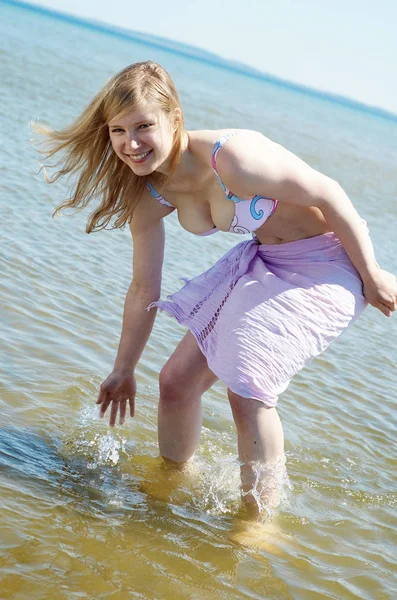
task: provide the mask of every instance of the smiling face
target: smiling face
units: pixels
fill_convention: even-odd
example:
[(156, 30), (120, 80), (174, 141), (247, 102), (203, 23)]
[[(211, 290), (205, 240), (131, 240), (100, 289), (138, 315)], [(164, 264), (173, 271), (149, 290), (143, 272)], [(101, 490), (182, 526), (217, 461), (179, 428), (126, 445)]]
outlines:
[(114, 151), (119, 158), (128, 165), (137, 176), (145, 176), (156, 171), (167, 173), (167, 164), (174, 140), (174, 123), (170, 116), (157, 106), (143, 101), (140, 106), (115, 117), (108, 124), (110, 140)]

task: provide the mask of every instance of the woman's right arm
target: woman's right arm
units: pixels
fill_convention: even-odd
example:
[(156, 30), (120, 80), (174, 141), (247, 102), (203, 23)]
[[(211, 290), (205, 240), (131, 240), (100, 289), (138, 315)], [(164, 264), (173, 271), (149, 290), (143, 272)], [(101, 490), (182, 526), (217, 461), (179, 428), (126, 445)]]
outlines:
[(171, 211), (157, 204), (153, 204), (150, 199), (143, 198), (135, 211), (130, 226), (133, 242), (133, 280), (128, 290), (125, 302), (121, 337), (113, 371), (101, 385), (97, 403), (101, 405), (100, 410), (100, 417), (104, 416), (109, 406), (111, 405), (109, 420), (111, 426), (115, 425), (118, 412), (120, 425), (124, 422), (126, 413), (126, 405), (128, 400), (130, 407), (130, 415), (134, 416), (134, 404), (136, 389), (134, 371), (147, 342), (153, 326), (156, 310), (147, 311), (148, 305), (160, 297), (161, 285), (161, 278), (165, 239), (163, 217)]

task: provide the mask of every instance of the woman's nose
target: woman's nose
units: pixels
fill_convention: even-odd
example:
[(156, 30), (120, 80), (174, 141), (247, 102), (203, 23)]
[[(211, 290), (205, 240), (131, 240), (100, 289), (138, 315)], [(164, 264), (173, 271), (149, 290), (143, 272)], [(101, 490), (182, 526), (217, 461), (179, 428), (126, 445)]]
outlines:
[(130, 149), (134, 150), (139, 148), (140, 144), (139, 139), (134, 135), (130, 135), (128, 141), (128, 145)]

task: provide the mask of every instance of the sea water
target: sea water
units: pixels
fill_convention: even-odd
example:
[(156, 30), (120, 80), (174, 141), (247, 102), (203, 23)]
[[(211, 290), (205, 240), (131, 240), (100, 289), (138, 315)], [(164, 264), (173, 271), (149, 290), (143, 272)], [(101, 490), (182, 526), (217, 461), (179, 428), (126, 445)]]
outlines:
[[(200, 447), (188, 473), (169, 472), (158, 457), (156, 427), (159, 371), (185, 331), (170, 318), (160, 313), (137, 370), (138, 390), (135, 418), (112, 430), (98, 418), (95, 402), (100, 383), (111, 370), (118, 343), (124, 298), (131, 280), (131, 241), (127, 230), (84, 234), (87, 212), (51, 219), (53, 207), (68, 195), (68, 183), (46, 186), (39, 170), (29, 122), (36, 119), (58, 128), (71, 122), (110, 76), (129, 63), (151, 59), (163, 64), (172, 75), (180, 92), (188, 129), (236, 127), (259, 130), (341, 183), (368, 224), (381, 267), (396, 273), (397, 121), (386, 115), (248, 75), (193, 55), (195, 50), (165, 47), (162, 40), (140, 37), (3, 2), (0, 6), (2, 100), (0, 107), (2, 126), (1, 251), (0, 480), (2, 531), (0, 539), (1, 597), (22, 600), (88, 598), (171, 600), (184, 599), (386, 599), (395, 597), (396, 465), (395, 449), (396, 347), (397, 321), (371, 308), (333, 346), (296, 377), (278, 403), (285, 430), (289, 481), (281, 506), (264, 529), (245, 530), (239, 516), (239, 471), (235, 431), (224, 386), (219, 382), (203, 397), (204, 417)], [(200, 239), (183, 231), (173, 214), (166, 219), (167, 241), (162, 296), (179, 289), (181, 277), (192, 277), (211, 265), (237, 241), (227, 233)]]

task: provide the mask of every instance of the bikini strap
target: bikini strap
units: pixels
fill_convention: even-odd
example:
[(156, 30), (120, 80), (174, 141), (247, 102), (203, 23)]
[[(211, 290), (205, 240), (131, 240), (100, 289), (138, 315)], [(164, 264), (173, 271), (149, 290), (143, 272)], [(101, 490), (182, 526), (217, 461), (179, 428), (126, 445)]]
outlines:
[(217, 155), (219, 151), (227, 140), (234, 136), (239, 134), (241, 131), (232, 131), (225, 134), (220, 138), (215, 143), (212, 154), (212, 166), (216, 177), (221, 186), (225, 193), (228, 198), (236, 203), (241, 202), (241, 199), (231, 192), (225, 185), (221, 179), (217, 171), (216, 162)]
[(147, 182), (146, 185), (147, 188), (152, 197), (154, 197), (158, 202), (164, 206), (172, 208), (176, 208), (166, 200), (162, 195), (158, 193), (150, 182)]

